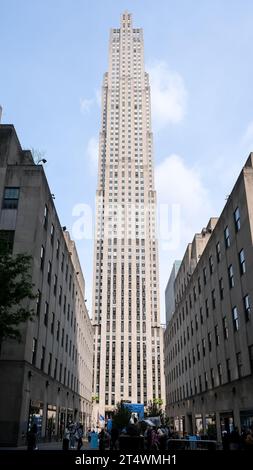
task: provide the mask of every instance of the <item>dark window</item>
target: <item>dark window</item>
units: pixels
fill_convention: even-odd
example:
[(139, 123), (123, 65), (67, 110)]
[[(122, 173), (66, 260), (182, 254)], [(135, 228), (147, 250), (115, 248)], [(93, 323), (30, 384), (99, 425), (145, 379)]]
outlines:
[(201, 292), (201, 281), (199, 276), (198, 278), (198, 289), (199, 295)]
[(197, 344), (197, 359), (200, 360), (200, 346), (201, 345)]
[(213, 259), (212, 254), (209, 258), (209, 266), (210, 274), (212, 275), (214, 270)]
[(219, 363), (217, 367), (218, 371), (219, 385), (223, 384), (222, 383), (222, 367), (220, 363)]
[(202, 349), (203, 357), (205, 357), (206, 351), (206, 340), (204, 339), (202, 339)]
[(240, 214), (240, 213), (238, 206), (234, 212), (234, 215), (235, 229), (237, 233), (239, 231), (241, 227)]
[(203, 323), (203, 310), (201, 306), (200, 308), (200, 321), (202, 325)]
[(244, 309), (245, 317), (246, 321), (249, 321), (250, 319), (250, 314), (251, 310), (250, 301), (249, 295), (248, 294), (244, 296), (243, 301), (244, 305)]
[(41, 305), (41, 292), (38, 288), (36, 300), (36, 315), (38, 315), (39, 317)]
[(228, 339), (228, 325), (226, 317), (227, 316), (223, 317), (223, 331), (224, 339)]
[(215, 339), (216, 345), (217, 347), (220, 343), (218, 328), (218, 325), (215, 325)]
[(57, 341), (59, 341), (60, 329), (60, 321), (57, 321), (57, 332), (56, 337)]
[(228, 268), (228, 270), (229, 284), (230, 288), (233, 288), (235, 284), (234, 282), (234, 278), (233, 267), (231, 264)]
[(211, 380), (211, 384), (213, 388), (215, 383), (214, 378), (214, 372), (213, 368), (211, 368), (210, 372)]
[(231, 368), (230, 359), (227, 359), (226, 361), (227, 377), (228, 382), (232, 381), (231, 380)]
[(242, 359), (241, 352), (238, 352), (236, 355), (237, 366), (238, 370), (238, 378), (241, 378), (242, 374)]
[(54, 375), (54, 379), (58, 378), (57, 377), (57, 371), (58, 361), (56, 358), (55, 360)]
[(213, 289), (211, 294), (212, 296), (212, 308), (215, 309), (216, 307), (216, 302), (215, 293), (215, 289)]
[(208, 342), (209, 352), (211, 352), (212, 348), (212, 346), (211, 333), (208, 333)]
[(204, 285), (206, 285), (207, 281), (207, 277), (206, 268), (205, 266), (203, 269), (203, 277)]
[(48, 375), (51, 375), (51, 371), (52, 361), (52, 353), (49, 353), (49, 357), (48, 368)]
[(58, 280), (57, 275), (54, 275), (54, 279), (53, 290), (54, 295), (56, 295), (57, 289), (57, 282)]
[(43, 245), (41, 246), (40, 259), (40, 269), (43, 270), (44, 266), (45, 253), (45, 249)]
[(48, 324), (48, 317), (49, 305), (47, 301), (45, 302), (44, 317), (44, 323), (46, 327)]
[(59, 239), (57, 239), (56, 251), (56, 255), (57, 259), (59, 258), (59, 254), (60, 244)]
[(52, 268), (52, 264), (49, 260), (48, 263), (48, 267), (47, 280), (50, 285), (51, 282), (51, 278)]
[(59, 305), (61, 305), (62, 301), (62, 286), (60, 286), (59, 291)]
[(227, 226), (224, 231), (225, 247), (228, 248), (230, 247), (231, 243), (229, 230), (228, 226)]
[(233, 307), (232, 311), (232, 315), (234, 331), (238, 331), (239, 329), (239, 319), (237, 307), (235, 307), (237, 306)]
[(17, 209), (18, 205), (19, 195), (19, 191), (20, 191), (18, 187), (5, 187), (4, 192), (3, 205), (3, 209)]
[(218, 264), (221, 260), (221, 251), (220, 242), (217, 242), (216, 247), (216, 254), (217, 262)]
[(37, 347), (37, 339), (35, 338), (33, 338), (32, 345), (32, 365), (36, 365), (36, 361)]
[(47, 228), (48, 224), (48, 207), (49, 206), (45, 205), (44, 212), (44, 222), (43, 224), (45, 229)]
[(64, 262), (65, 256), (63, 252), (62, 254), (61, 269), (62, 272), (64, 269)]
[(239, 253), (239, 257), (240, 271), (241, 275), (243, 275), (246, 271), (245, 256), (243, 248)]
[(45, 348), (43, 345), (42, 348), (41, 359), (40, 368), (43, 372), (44, 371), (44, 367), (45, 355)]
[(11, 254), (13, 250), (14, 239), (15, 231), (11, 230), (0, 230), (0, 249), (5, 253)]
[(208, 318), (209, 314), (209, 303), (207, 298), (205, 301), (205, 302), (206, 317)]
[(54, 331), (55, 319), (55, 315), (53, 312), (52, 314), (51, 328), (51, 332), (54, 336)]
[(220, 278), (219, 281), (219, 286), (220, 300), (223, 300), (224, 296), (224, 289), (223, 278)]
[(53, 223), (51, 226), (50, 236), (51, 238), (51, 244), (53, 244), (54, 240), (54, 235), (55, 231)]

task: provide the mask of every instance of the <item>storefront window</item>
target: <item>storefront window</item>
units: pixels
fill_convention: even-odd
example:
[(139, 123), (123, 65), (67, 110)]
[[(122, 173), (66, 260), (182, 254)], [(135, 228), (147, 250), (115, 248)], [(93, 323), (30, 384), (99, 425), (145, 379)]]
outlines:
[(209, 440), (216, 440), (217, 438), (216, 420), (216, 416), (214, 413), (212, 414), (205, 415), (205, 433), (207, 436)]
[(46, 433), (46, 438), (50, 441), (55, 438), (56, 432), (56, 406), (52, 405), (48, 405), (47, 408), (47, 414)]
[(29, 432), (33, 424), (36, 424), (37, 428), (37, 438), (40, 439), (41, 437), (42, 430), (43, 410), (43, 403), (37, 401), (31, 400), (30, 404), (28, 422), (28, 429), (27, 429)]
[(203, 419), (201, 414), (196, 414), (195, 416), (195, 420), (196, 434), (200, 435), (203, 434)]

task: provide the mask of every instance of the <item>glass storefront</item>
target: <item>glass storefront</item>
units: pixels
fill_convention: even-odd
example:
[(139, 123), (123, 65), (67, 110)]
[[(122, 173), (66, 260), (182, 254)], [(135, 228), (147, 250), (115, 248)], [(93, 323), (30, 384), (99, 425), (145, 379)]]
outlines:
[(48, 405), (47, 408), (47, 413), (46, 430), (45, 437), (50, 441), (56, 437), (56, 406), (52, 405)]
[(195, 417), (195, 424), (196, 434), (200, 435), (203, 434), (203, 418), (201, 414), (196, 414)]
[(244, 410), (240, 412), (240, 420), (241, 428), (250, 429), (253, 425), (253, 410)]
[(220, 415), (220, 419), (221, 433), (223, 436), (223, 432), (226, 431), (228, 432), (226, 433), (231, 433), (234, 427), (234, 423), (233, 412), (231, 411), (232, 412), (221, 413)]
[(60, 439), (63, 439), (64, 431), (66, 426), (66, 422), (67, 412), (66, 408), (62, 407), (61, 407), (59, 411), (58, 422), (58, 437), (59, 435)]
[(31, 431), (30, 430), (33, 424), (36, 424), (37, 428), (37, 436), (39, 440), (41, 438), (42, 430), (43, 410), (43, 403), (39, 401), (31, 400), (30, 403), (28, 421), (28, 426), (27, 431)]
[(212, 440), (216, 440), (217, 438), (216, 420), (216, 416), (215, 413), (213, 413), (205, 415), (205, 433), (208, 437), (208, 439)]

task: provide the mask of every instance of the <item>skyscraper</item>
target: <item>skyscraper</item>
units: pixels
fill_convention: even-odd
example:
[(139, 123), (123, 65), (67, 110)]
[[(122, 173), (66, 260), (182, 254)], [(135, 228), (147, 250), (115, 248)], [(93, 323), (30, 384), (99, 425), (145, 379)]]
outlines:
[(102, 414), (113, 409), (117, 402), (124, 400), (145, 405), (154, 398), (163, 398), (164, 383), (163, 372), (163, 337), (160, 323), (159, 300), (158, 251), (156, 236), (156, 193), (154, 189), (149, 76), (144, 69), (144, 50), (142, 29), (133, 28), (131, 15), (126, 12), (121, 16), (121, 29), (112, 29), (110, 33), (109, 56), (109, 70), (104, 76), (102, 94), (102, 120), (100, 136), (99, 153), (98, 183), (96, 197), (96, 229), (94, 259), (93, 304), (94, 344), (94, 381), (93, 385), (94, 401), (98, 403), (97, 411)]

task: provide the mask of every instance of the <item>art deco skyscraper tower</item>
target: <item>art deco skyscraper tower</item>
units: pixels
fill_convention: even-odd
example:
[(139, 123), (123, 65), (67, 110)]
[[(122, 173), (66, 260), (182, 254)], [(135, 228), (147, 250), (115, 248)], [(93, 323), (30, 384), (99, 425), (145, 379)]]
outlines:
[(121, 400), (147, 404), (153, 398), (164, 398), (163, 357), (163, 337), (160, 325), (159, 295), (158, 254), (156, 235), (156, 194), (154, 189), (149, 76), (144, 69), (143, 30), (132, 28), (131, 15), (126, 12), (122, 15), (120, 29), (112, 29), (110, 34), (109, 57), (109, 70), (104, 76), (102, 96), (102, 123), (100, 135), (96, 219), (96, 230), (94, 260), (93, 314), (94, 334), (94, 380), (93, 389), (98, 403), (98, 411), (102, 414), (113, 409), (116, 403)]

